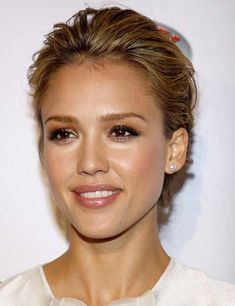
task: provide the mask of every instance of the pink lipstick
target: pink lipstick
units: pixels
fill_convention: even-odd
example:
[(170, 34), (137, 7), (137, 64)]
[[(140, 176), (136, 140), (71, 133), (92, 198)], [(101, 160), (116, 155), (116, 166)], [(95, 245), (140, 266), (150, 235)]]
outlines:
[(100, 184), (98, 185), (84, 185), (77, 187), (74, 191), (74, 193), (75, 197), (79, 204), (87, 208), (100, 208), (105, 207), (109, 205), (116, 200), (119, 195), (121, 191), (121, 189), (111, 185), (104, 184)]

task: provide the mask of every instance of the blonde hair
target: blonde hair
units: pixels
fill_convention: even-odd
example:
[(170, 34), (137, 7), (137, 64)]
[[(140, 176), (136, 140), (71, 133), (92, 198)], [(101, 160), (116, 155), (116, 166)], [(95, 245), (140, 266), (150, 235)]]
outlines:
[[(120, 59), (136, 67), (150, 81), (152, 94), (155, 99), (157, 106), (162, 110), (164, 121), (164, 133), (166, 138), (170, 138), (173, 132), (181, 127), (185, 128), (189, 135), (189, 145), (186, 163), (182, 169), (172, 175), (166, 174), (161, 195), (158, 203), (163, 212), (165, 208), (170, 208), (172, 204), (172, 199), (176, 184), (181, 176), (186, 173), (186, 167), (191, 161), (189, 157), (192, 140), (192, 129), (194, 124), (193, 111), (197, 98), (197, 90), (194, 78), (194, 70), (191, 63), (167, 35), (158, 30), (157, 24), (150, 19), (130, 9), (122, 9), (117, 6), (99, 9), (88, 8), (77, 13), (65, 23), (54, 24), (54, 30), (46, 36), (42, 49), (35, 53), (33, 58), (34, 62), (30, 67), (28, 73), (28, 78), (32, 91), (34, 114), (39, 127), (39, 154), (42, 162), (43, 158), (43, 132), (41, 116), (41, 99), (46, 90), (48, 81), (53, 73), (63, 66), (84, 59), (90, 59), (94, 61), (108, 58), (112, 60)], [(166, 222), (167, 217), (161, 214), (161, 222)]]

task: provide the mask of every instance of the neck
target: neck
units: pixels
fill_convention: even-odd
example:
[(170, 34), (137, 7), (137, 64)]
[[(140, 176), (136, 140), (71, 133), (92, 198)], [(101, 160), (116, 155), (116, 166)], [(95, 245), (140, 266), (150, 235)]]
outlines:
[[(137, 224), (131, 229), (116, 237), (103, 240), (93, 240), (82, 237), (72, 226), (70, 230), (70, 246), (68, 250), (62, 257), (55, 261), (56, 268), (66, 281), (67, 286), (61, 283), (62, 290), (57, 290), (57, 296), (72, 296), (87, 302), (90, 305), (105, 305), (114, 300), (129, 296), (137, 296), (152, 288), (158, 280), (166, 268), (169, 262), (169, 258), (162, 247), (158, 237), (156, 222), (149, 222), (152, 220), (145, 220), (145, 222)], [(69, 288), (67, 292), (63, 291), (65, 287)], [(150, 215), (147, 219), (151, 218)]]

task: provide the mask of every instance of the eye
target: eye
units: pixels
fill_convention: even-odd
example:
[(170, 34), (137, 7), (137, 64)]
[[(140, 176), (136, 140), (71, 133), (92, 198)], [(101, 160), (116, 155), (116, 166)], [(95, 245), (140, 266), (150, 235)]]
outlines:
[(73, 130), (65, 128), (59, 128), (61, 129), (56, 129), (49, 133), (48, 139), (52, 141), (59, 142), (66, 142), (73, 138), (76, 138), (77, 136), (75, 132)]
[(110, 131), (110, 137), (114, 138), (115, 140), (120, 142), (128, 140), (135, 137), (139, 136), (139, 132), (138, 132), (134, 129), (130, 127), (123, 125), (116, 125), (118, 126), (114, 126)]

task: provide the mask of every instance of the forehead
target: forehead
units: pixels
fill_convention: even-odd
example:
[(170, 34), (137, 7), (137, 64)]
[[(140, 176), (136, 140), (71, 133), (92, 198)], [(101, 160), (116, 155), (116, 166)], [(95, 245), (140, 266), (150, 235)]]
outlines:
[(96, 115), (102, 115), (104, 111), (109, 112), (132, 111), (138, 112), (147, 117), (158, 114), (161, 117), (161, 113), (157, 107), (153, 96), (151, 92), (151, 88), (149, 83), (145, 76), (135, 67), (124, 62), (112, 62), (108, 61), (96, 62), (86, 61), (78, 64), (76, 63), (64, 66), (52, 75), (49, 81), (46, 93), (42, 100), (42, 115), (46, 113), (47, 115), (58, 111), (69, 115), (73, 112), (77, 115), (96, 113)]

